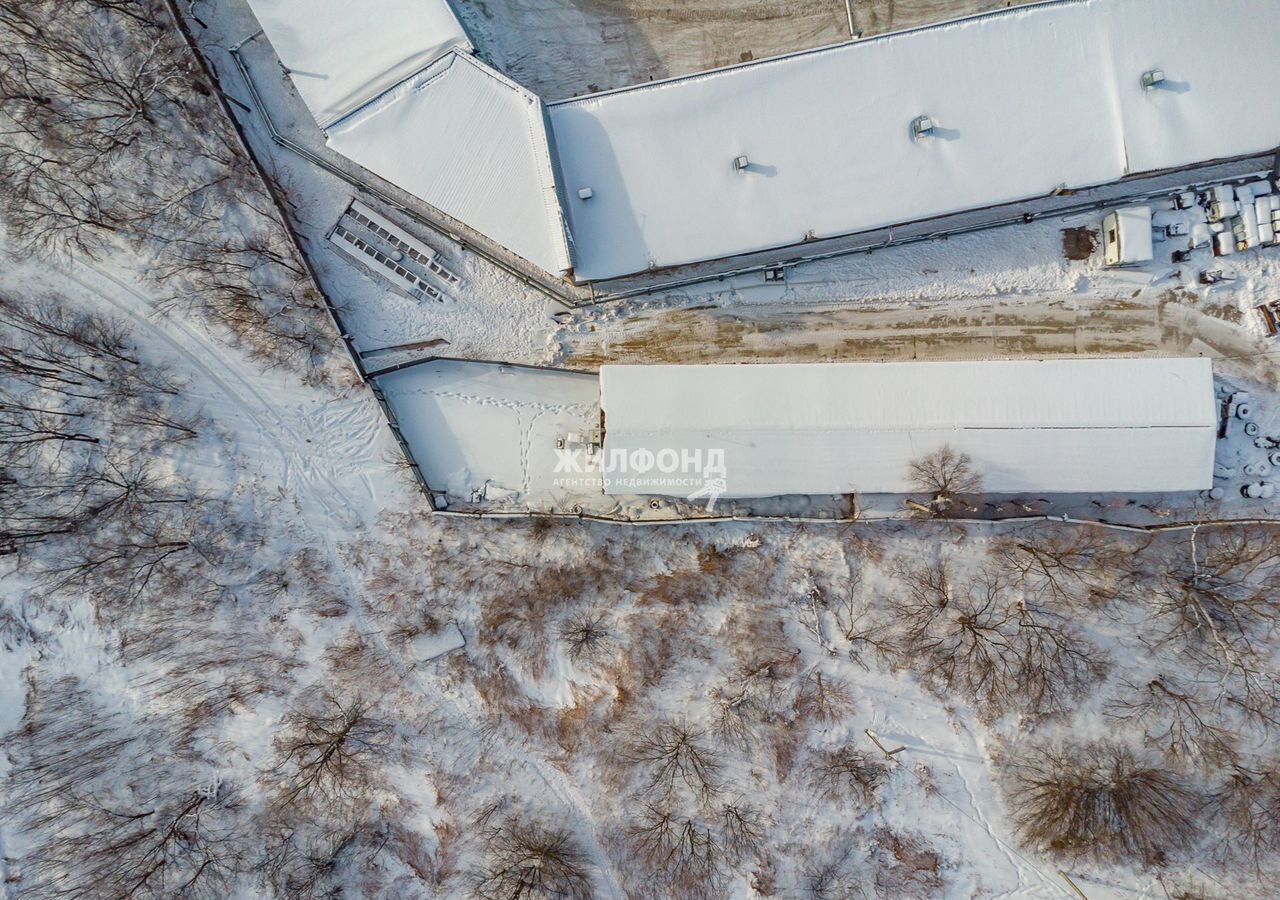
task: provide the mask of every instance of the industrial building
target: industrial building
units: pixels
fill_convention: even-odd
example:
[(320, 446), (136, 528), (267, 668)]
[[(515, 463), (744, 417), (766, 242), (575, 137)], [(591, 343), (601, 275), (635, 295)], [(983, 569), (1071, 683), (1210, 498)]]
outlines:
[[(721, 497), (754, 498), (794, 494), (907, 493), (915, 491), (908, 464), (946, 446), (970, 457), (987, 493), (1162, 493), (1212, 488), (1217, 416), (1211, 360), (1136, 358), (884, 363), (604, 366), (600, 378), (605, 493), (689, 495), (678, 460), (723, 458)], [(664, 455), (678, 463), (672, 472), (656, 463)]]
[(548, 272), (594, 281), (864, 232), (1225, 159), (1256, 156), (1280, 146), (1280, 120), (1272, 114), (1280, 61), (1272, 43), (1280, 27), (1280, 4), (1270, 0), (1058, 0), (549, 104), (479, 60), (446, 0), (387, 0), (359, 5), (331, 0), (249, 0), (302, 97), (335, 150)]

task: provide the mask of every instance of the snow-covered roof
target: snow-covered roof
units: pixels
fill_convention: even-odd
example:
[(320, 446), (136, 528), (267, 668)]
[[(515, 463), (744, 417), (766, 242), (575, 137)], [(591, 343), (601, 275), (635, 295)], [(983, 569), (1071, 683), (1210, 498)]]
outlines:
[(329, 145), (360, 165), (478, 231), (527, 260), (554, 274), (569, 268), (566, 237), (557, 196), (545, 124), (544, 107), (539, 98), (470, 55), (453, 51), (329, 129)]
[(447, 0), (249, 0), (251, 8), (318, 124), (323, 129), (425, 67), (451, 49), (473, 47)]
[[(1112, 263), (1111, 253), (1115, 253), (1114, 263), (1123, 264), (1143, 262), (1153, 259), (1154, 252), (1152, 207), (1147, 206), (1134, 206), (1114, 210), (1116, 234), (1115, 248), (1108, 247), (1108, 263)], [(1105, 237), (1108, 244), (1112, 243), (1109, 232)]]
[(555, 186), (544, 107), (539, 98), (469, 54), (474, 49), (447, 0), (373, 0), (364, 4), (339, 0), (249, 0), (254, 11), (302, 97), (335, 150), (549, 272), (560, 274), (570, 267), (567, 237)]
[[(597, 379), (587, 374), (443, 359), (426, 362), (379, 376), (377, 380), (398, 420), (400, 428), (429, 486), (462, 500), (480, 490), (491, 504), (517, 498), (535, 504), (572, 495), (574, 488), (560, 484), (574, 477), (557, 471), (556, 439), (566, 434), (587, 432), (599, 423)], [(592, 491), (599, 494), (598, 475)]]
[(945, 445), (970, 455), (989, 493), (1048, 492), (1062, 493), (1190, 491), (1212, 487), (1217, 418), (1211, 364), (1208, 359), (1069, 359), (970, 362), (720, 365), (604, 366), (601, 371), (601, 402), (605, 417), (606, 494), (691, 493), (668, 488), (673, 476), (654, 466), (646, 472), (611, 465), (622, 455), (644, 461), (662, 456), (709, 460), (713, 451), (723, 451), (727, 497), (760, 497), (791, 494), (896, 493), (913, 491), (907, 464)]
[[(777, 247), (1041, 196), (1059, 186), (1090, 187), (1134, 174), (1266, 151), (1280, 144), (1275, 92), (1280, 80), (1280, 4), (1272, 0), (1057, 0), (1046, 3), (553, 104), (550, 114), (566, 195), (578, 278), (592, 280)], [(931, 136), (913, 137), (912, 122), (928, 115), (936, 126)], [(1143, 73), (1161, 68), (1166, 80), (1150, 91), (1142, 88)], [(745, 171), (734, 167), (739, 155), (750, 161)], [(590, 200), (577, 197), (582, 187), (592, 188)]]

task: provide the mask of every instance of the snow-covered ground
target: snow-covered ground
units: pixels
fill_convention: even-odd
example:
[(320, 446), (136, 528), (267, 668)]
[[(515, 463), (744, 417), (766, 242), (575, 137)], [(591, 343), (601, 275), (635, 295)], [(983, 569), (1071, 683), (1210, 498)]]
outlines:
[[(451, 572), (446, 560), (482, 539), (484, 556), (525, 566), (585, 566), (596, 553), (634, 557), (630, 580), (672, 564), (701, 542), (755, 554), (761, 545), (747, 526), (656, 534), (601, 529), (543, 544), (519, 529), (461, 526), (420, 518), (426, 503), (394, 461), (394, 448), (368, 392), (358, 387), (306, 387), (289, 372), (262, 371), (204, 327), (178, 313), (161, 315), (122, 259), (107, 265), (9, 263), (0, 277), (0, 292), (59, 292), (85, 310), (120, 318), (145, 356), (167, 364), (188, 383), (183, 396), (215, 425), (209, 436), (180, 457), (199, 483), (263, 503), (262, 514), (288, 522), (297, 548), (318, 549), (336, 590), (356, 601), (355, 619), (295, 623), (309, 633), (302, 648), (313, 669), (349, 623), (370, 641), (386, 641), (381, 621), (397, 613), (376, 593), (378, 558), (438, 545), (398, 577), (413, 583), (456, 584), (471, 564)], [(937, 702), (895, 675), (871, 679), (853, 663), (827, 663), (831, 676), (859, 683), (856, 714), (813, 735), (818, 748), (852, 743), (874, 750), (862, 730), (870, 728), (886, 742), (910, 746), (875, 815), (886, 824), (937, 843), (949, 896), (1054, 897), (1063, 891), (1051, 868), (1014, 850), (993, 797), (980, 728), (938, 716)], [(435, 663), (406, 677), (413, 717), (432, 716), (454, 735), (445, 745), (428, 740), (420, 751), (439, 769), (478, 778), (472, 809), (505, 792), (566, 823), (590, 849), (600, 896), (625, 897), (605, 842), (620, 803), (600, 792), (585, 746), (572, 765), (548, 757), (549, 749), (485, 710), (489, 703), (470, 668)], [(86, 603), (55, 617), (35, 606), (22, 610), (23, 580), (6, 580), (5, 612), (19, 617), (33, 637), (3, 644), (0, 669), (8, 673), (0, 729), (8, 733), (22, 721), (26, 687), (21, 672), (40, 683), (58, 672), (95, 680), (105, 691), (130, 691), (144, 671), (121, 670), (115, 636), (104, 629)], [(267, 737), (283, 712), (278, 702), (243, 707), (226, 722), (220, 740), (236, 751), (225, 758), (222, 778), (250, 781), (271, 750)], [(506, 699), (571, 709), (581, 690), (595, 696), (606, 683), (558, 653), (557, 674), (530, 679)], [(816, 821), (811, 801), (767, 787), (768, 809), (785, 833), (801, 841), (841, 828), (839, 808), (828, 807)], [(416, 767), (411, 762), (397, 781), (425, 829), (466, 818), (454, 800), (430, 800), (430, 792), (409, 786)], [(470, 643), (486, 628), (480, 597), (464, 592), (425, 614), (456, 616)], [(18, 878), (24, 838), (12, 824), (0, 828), (0, 841)], [(691, 690), (712, 672), (703, 662), (670, 681), (668, 689)], [(655, 705), (696, 718), (695, 710), (673, 695)], [(1139, 878), (1132, 889), (1090, 896), (1148, 896)], [(764, 776), (750, 764), (740, 772), (743, 788)], [(834, 532), (790, 537), (829, 546)], [(731, 641), (721, 646), (728, 658), (739, 652)], [(0, 753), (0, 776), (11, 765)], [(734, 895), (751, 896), (742, 882)], [(630, 615), (622, 605), (609, 614)]]
[[(256, 497), (264, 515), (288, 521), (296, 547), (318, 547), (336, 591), (358, 600), (354, 619), (296, 620), (310, 664), (301, 681), (322, 676), (319, 660), (349, 625), (397, 659), (396, 623), (405, 615), (455, 620), (467, 642), (464, 654), (411, 666), (431, 648), (456, 645), (443, 628), (405, 648), (400, 715), (437, 721), (453, 737), (445, 744), (421, 737), (414, 753), (466, 787), (470, 800), (423, 791), (415, 762), (394, 778), (418, 828), (467, 827), (467, 810), (502, 800), (504, 810), (550, 816), (567, 824), (596, 867), (599, 896), (622, 897), (635, 889), (621, 824), (632, 814), (626, 794), (602, 791), (601, 780), (624, 749), (593, 721), (620, 698), (612, 668), (572, 658), (551, 638), (550, 662), (533, 664), (524, 640), (557, 628), (541, 618), (510, 633), (494, 623), (494, 595), (509, 571), (581, 569), (589, 574), (584, 604), (609, 616), (624, 660), (658, 639), (652, 628), (686, 636), (643, 701), (653, 715), (674, 715), (706, 728), (713, 719), (704, 690), (738, 665), (734, 659), (756, 647), (802, 647), (801, 671), (816, 671), (853, 691), (851, 711), (798, 737), (803, 758), (847, 745), (878, 754), (868, 730), (895, 753), (887, 782), (870, 814), (815, 798), (800, 774), (781, 785), (760, 753), (718, 749), (731, 780), (767, 815), (775, 879), (802, 892), (806, 871), (842, 853), (854, 829), (851, 867), (862, 872), (877, 845), (876, 827), (911, 836), (938, 856), (940, 887), (908, 887), (882, 896), (1050, 898), (1070, 895), (1053, 862), (1018, 846), (999, 798), (991, 755), (1016, 747), (1025, 727), (1012, 720), (992, 730), (978, 709), (958, 700), (942, 703), (910, 675), (894, 672), (864, 657), (829, 656), (807, 631), (805, 578), (839, 563), (848, 535), (829, 527), (728, 525), (640, 531), (585, 525), (539, 533), (522, 527), (422, 518), (425, 502), (401, 469), (372, 399), (359, 386), (308, 388), (289, 372), (262, 370), (183, 313), (160, 314), (123, 259), (91, 265), (9, 264), (0, 283), (3, 291), (57, 291), (87, 309), (122, 318), (145, 353), (168, 363), (188, 382), (186, 397), (216, 425), (211, 437), (183, 454), (184, 463), (210, 488)], [(4, 725), (20, 723), (28, 681), (71, 672), (124, 692), (141, 674), (119, 669), (117, 642), (84, 601), (59, 616), (14, 604), (24, 587), (10, 579), (5, 601), (37, 638), (6, 642), (0, 666), (20, 677), (7, 681)], [(244, 707), (224, 723), (221, 740), (241, 750), (244, 762), (226, 764), (224, 777), (252, 780), (271, 755), (269, 735), (285, 708), (274, 700)], [(1157, 874), (1082, 865), (1067, 870), (1090, 898), (1158, 898), (1165, 895)], [(945, 539), (958, 566), (990, 545), (991, 532), (926, 532), (897, 538), (896, 551), (919, 555)], [(680, 613), (678, 603), (650, 628), (640, 624), (655, 614), (642, 597), (653, 590), (675, 590), (681, 604), (708, 590), (721, 599)], [(1258, 419), (1266, 433), (1280, 426), (1280, 408), (1262, 391)], [(1102, 733), (1094, 704), (1083, 707), (1073, 726), (1080, 734)], [(512, 724), (526, 716), (560, 718), (559, 739), (550, 740), (538, 726)], [(1, 840), (20, 874), (23, 835), (7, 825)], [(400, 595), (438, 598), (404, 608), (386, 592), (393, 571)], [(744, 870), (725, 896), (757, 897)], [(749, 573), (758, 566), (774, 568), (773, 580)], [(1247, 447), (1237, 430), (1229, 443), (1235, 453)], [(688, 584), (661, 588), (674, 571)], [(740, 561), (721, 571), (715, 553)], [(762, 632), (742, 633), (744, 615)], [(558, 588), (534, 585), (532, 597)]]
[[(484, 521), (430, 515), (368, 390), (349, 373), (264, 365), (186, 304), (160, 303), (145, 258), (117, 249), (97, 259), (3, 259), (0, 296), (62, 295), (72, 308), (120, 322), (134, 354), (172, 369), (180, 412), (200, 417), (199, 437), (156, 450), (164, 465), (223, 514), (208, 581), (157, 587), (131, 605), (108, 584), (58, 585), (48, 574), (61, 561), (36, 552), (30, 571), (5, 568), (0, 598), (0, 897), (44, 896), (50, 875), (80, 884), (100, 859), (134, 865), (127, 839), (158, 821), (177, 824), (165, 864), (188, 875), (211, 843), (229, 876), (205, 892), (217, 896), (471, 897), (502, 854), (508, 822), (558, 828), (596, 898), (1077, 898), (1062, 872), (1091, 900), (1274, 897), (1275, 805), (1264, 807), (1262, 872), (1238, 852), (1250, 836), (1222, 799), (1243, 784), (1258, 804), (1275, 804), (1275, 531), (1200, 527), (1153, 538), (1062, 523), (970, 525), (902, 519), (899, 497), (857, 524), (741, 522), (644, 528), (582, 522)], [(1212, 354), (1222, 388), (1250, 390), (1260, 435), (1280, 434), (1275, 355), (1251, 309), (1280, 286), (1277, 250), (1152, 263), (1120, 274), (1062, 256), (1063, 228), (1098, 228), (1096, 217), (1042, 222), (797, 267), (780, 286), (749, 276), (573, 313), (458, 245), (424, 234), (464, 278), (453, 304), (412, 302), (330, 248), (323, 237), (352, 197), (346, 183), (271, 145), (258, 120), (247, 118), (258, 147), (286, 187), (311, 255), (371, 368), (431, 354), (590, 368), (617, 352), (651, 362), (668, 342), (710, 361), (764, 351), (814, 358), (814, 334), (832, 330), (832, 357), (870, 315), (885, 330), (918, 314), (939, 331), (991, 328), (959, 355), (1035, 355), (1017, 342), (1065, 317), (1071, 333), (1131, 325), (1136, 348)], [(1191, 804), (1191, 838), (1162, 857), (1067, 858), (1019, 837), (1012, 814), (1027, 797), (1014, 778), (1037, 745), (1118, 740)], [(537, 474), (505, 453), (591, 422), (595, 378), (441, 362), (409, 368), (454, 381), (423, 399), (446, 418), (479, 410), (502, 429), (459, 435), (511, 483)], [(304, 804), (295, 789), (297, 742), (336, 706), (360, 708), (361, 746), (333, 793)], [(1209, 518), (1217, 508), (1197, 498), (1067, 498), (1094, 517), (1143, 522)], [(1219, 448), (1227, 512), (1271, 514), (1275, 505), (1243, 500), (1237, 490), (1267, 453), (1235, 418)], [(688, 825), (689, 847), (712, 858), (711, 869), (680, 869), (644, 838), (664, 814)], [(1225, 736), (1225, 748), (1168, 705), (1139, 717), (1129, 711), (1177, 692)], [(962, 662), (976, 622), (995, 636), (996, 672)], [(238, 3), (195, 8), (238, 41)], [(684, 731), (680, 769), (662, 769), (661, 742)], [(421, 461), (447, 478), (461, 467), (430, 449)], [(1073, 574), (1027, 565), (1057, 553)], [(1199, 286), (1199, 270), (1222, 269), (1224, 282)], [(172, 818), (170, 809), (197, 800), (198, 816)], [(372, 351), (443, 338), (427, 350)], [(1186, 747), (1161, 726), (1191, 728)], [(782, 511), (831, 513), (825, 501)], [(82, 895), (112, 893), (92, 880)]]

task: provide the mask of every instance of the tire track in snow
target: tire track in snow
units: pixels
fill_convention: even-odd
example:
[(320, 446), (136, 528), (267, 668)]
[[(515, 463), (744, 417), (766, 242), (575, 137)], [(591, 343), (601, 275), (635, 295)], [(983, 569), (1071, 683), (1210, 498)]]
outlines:
[[(560, 769), (532, 754), (501, 741), (497, 733), (457, 700), (430, 686), (421, 672), (406, 669), (398, 656), (391, 651), (380, 628), (369, 623), (358, 591), (332, 539), (330, 528), (317, 532), (304, 517), (299, 524), (324, 546), (334, 571), (351, 603), (358, 629), (403, 676), (413, 678), (422, 698), (433, 698), (469, 728), (477, 760), (483, 757), (531, 772), (563, 806), (576, 812), (578, 824), (589, 831), (601, 874), (611, 897), (624, 897), (584, 796)], [(129, 296), (129, 302), (112, 297), (95, 284), (68, 271), (66, 277), (144, 326), (239, 407), (280, 454), (285, 470), (285, 487), (298, 455), (272, 436), (281, 433), (302, 444), (305, 440), (263, 394), (244, 378), (210, 340), (195, 333), (174, 315), (163, 320), (186, 339), (176, 338), (152, 318), (152, 298), (109, 273), (83, 263), (75, 264), (109, 282)], [(321, 508), (338, 518), (334, 507), (320, 495), (308, 467), (301, 466), (299, 482), (302, 490)], [(329, 487), (347, 507), (347, 511), (359, 519), (349, 498), (332, 483)], [(196, 349), (215, 360), (226, 376), (221, 376), (199, 357)], [(377, 428), (366, 430), (370, 446), (376, 440)], [(231, 380), (243, 386), (243, 393), (231, 384)], [(343, 417), (349, 421), (353, 414), (349, 412)]]
[(585, 796), (562, 770), (528, 750), (504, 742), (491, 724), (477, 719), (469, 708), (456, 699), (448, 696), (437, 686), (429, 687), (424, 673), (414, 669), (411, 674), (426, 694), (440, 698), (465, 725), (468, 730), (468, 754), (474, 764), (487, 758), (492, 762), (506, 765), (508, 769), (521, 768), (533, 775), (563, 807), (573, 810), (576, 815), (575, 830), (580, 833), (585, 828), (593, 845), (594, 855), (600, 864), (597, 868), (611, 897), (622, 898), (627, 896), (620, 886), (612, 861), (599, 837), (599, 831)]
[(888, 709), (894, 702), (905, 703), (895, 715), (879, 714), (873, 716), (872, 730), (887, 740), (886, 735), (896, 735), (895, 740), (909, 744), (909, 753), (890, 757), (890, 763), (920, 779), (913, 767), (903, 761), (903, 756), (926, 755), (945, 763), (958, 782), (954, 791), (944, 790), (942, 779), (937, 780), (936, 797), (966, 820), (957, 836), (967, 845), (990, 843), (995, 845), (989, 855), (1002, 857), (1008, 865), (999, 867), (1018, 882), (1000, 893), (983, 894), (995, 900), (1018, 898), (1022, 900), (1074, 897), (1064, 883), (1018, 851), (999, 835), (984, 810), (984, 805), (995, 801), (993, 791), (974, 788), (975, 781), (990, 780), (987, 773), (988, 757), (981, 749), (968, 723), (956, 717), (947, 719), (954, 727), (943, 730), (921, 726), (928, 721), (925, 711), (936, 706), (923, 695), (912, 697), (877, 686), (865, 684), (861, 688), (869, 695), (880, 695), (883, 705), (873, 704), (877, 709)]
[[(179, 355), (184, 362), (220, 391), (256, 425), (266, 441), (281, 457), (285, 485), (296, 472), (308, 500), (346, 528), (355, 528), (363, 521), (354, 502), (336, 483), (336, 478), (328, 478), (323, 492), (319, 488), (313, 460), (306, 459), (278, 438), (283, 435), (291, 439), (294, 446), (303, 446), (308, 441), (289, 422), (285, 415), (252, 384), (223, 353), (213, 340), (198, 334), (177, 316), (165, 316), (164, 321), (180, 336), (176, 337), (154, 320), (153, 298), (102, 269), (80, 262), (71, 263), (109, 282), (129, 297), (128, 301), (112, 296), (101, 287), (69, 271), (65, 273), (68, 278), (140, 324)], [(329, 497), (336, 498), (338, 505), (331, 502)], [(221, 372), (214, 372), (214, 364)]]

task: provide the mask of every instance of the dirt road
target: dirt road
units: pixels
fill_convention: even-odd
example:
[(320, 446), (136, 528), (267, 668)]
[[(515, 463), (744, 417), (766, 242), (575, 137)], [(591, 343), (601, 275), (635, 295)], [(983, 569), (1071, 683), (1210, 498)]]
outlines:
[(1017, 4), (1004, 0), (849, 0), (730, 0), (457, 0), (456, 7), (481, 56), (547, 99), (559, 99), (850, 40), (850, 14), (854, 30), (867, 36)]
[(606, 362), (647, 364), (674, 363), (804, 362), (1013, 358), (1064, 355), (1201, 355), (1245, 360), (1263, 348), (1239, 328), (1205, 312), (1172, 293), (1156, 302), (1094, 301), (1086, 310), (1068, 303), (1020, 299), (967, 306), (941, 304), (915, 308), (812, 310), (781, 306), (768, 309), (687, 309), (642, 311), (621, 319), (588, 310), (566, 324), (558, 336), (557, 365), (591, 370)]
[(900, 30), (960, 17), (1024, 4), (1027, 0), (851, 0), (855, 30), (869, 36), (895, 30)]

